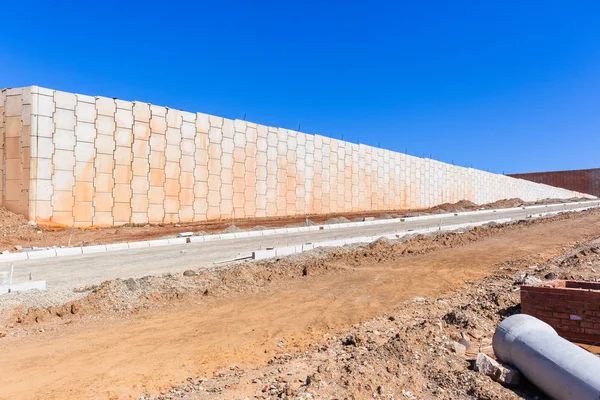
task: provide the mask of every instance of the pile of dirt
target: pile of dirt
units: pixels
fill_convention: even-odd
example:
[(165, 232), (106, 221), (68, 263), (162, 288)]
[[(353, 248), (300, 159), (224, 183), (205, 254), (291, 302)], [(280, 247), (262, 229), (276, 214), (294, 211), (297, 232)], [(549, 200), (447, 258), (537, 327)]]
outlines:
[(486, 209), (491, 209), (510, 208), (519, 207), (524, 205), (525, 203), (522, 199), (518, 198), (514, 198), (510, 199), (501, 200), (483, 205), (479, 208)]
[(26, 246), (36, 242), (42, 239), (46, 229), (29, 224), (26, 218), (20, 215), (13, 213), (2, 207), (0, 210), (0, 250), (10, 250), (12, 251), (15, 245), (21, 245)]
[(235, 233), (243, 231), (235, 225), (231, 225), (224, 230), (220, 232), (224, 234), (231, 233)]
[(467, 200), (462, 200), (456, 203), (443, 203), (430, 209), (433, 211), (446, 212), (461, 212), (475, 210), (480, 207), (476, 204)]
[(337, 217), (335, 218), (331, 218), (325, 221), (324, 224), (336, 224), (347, 223), (351, 222), (348, 218), (344, 217)]
[[(335, 398), (358, 399), (368, 398), (511, 399), (535, 399), (546, 398), (541, 391), (525, 380), (518, 386), (509, 388), (474, 370), (474, 361), (480, 351), (493, 357), (492, 336), (500, 320), (520, 312), (520, 299), (515, 282), (526, 272), (542, 280), (551, 272), (561, 279), (600, 280), (594, 270), (600, 267), (600, 240), (596, 239), (542, 263), (531, 265), (532, 260), (526, 258), (511, 261), (501, 265), (497, 274), (467, 284), (459, 290), (435, 299), (416, 298), (403, 304), (393, 313), (380, 316), (358, 324), (346, 331), (333, 335), (324, 343), (316, 344), (303, 354), (292, 356), (283, 351), (271, 359), (267, 367), (245, 370), (237, 366), (222, 370), (211, 378), (190, 378), (186, 384), (156, 396), (149, 394), (142, 398), (148, 400), (236, 398), (243, 393), (259, 399), (290, 399)], [(574, 259), (580, 260), (575, 263), (568, 261)], [(384, 241), (376, 246), (385, 246)]]

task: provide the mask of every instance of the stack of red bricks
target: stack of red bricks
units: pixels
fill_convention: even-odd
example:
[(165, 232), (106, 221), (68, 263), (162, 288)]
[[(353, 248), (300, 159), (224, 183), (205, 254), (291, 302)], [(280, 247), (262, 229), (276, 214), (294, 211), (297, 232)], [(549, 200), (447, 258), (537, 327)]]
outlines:
[(551, 325), (559, 335), (571, 341), (592, 344), (600, 343), (600, 282), (566, 281), (553, 281), (533, 286), (521, 285), (521, 312), (535, 317)]

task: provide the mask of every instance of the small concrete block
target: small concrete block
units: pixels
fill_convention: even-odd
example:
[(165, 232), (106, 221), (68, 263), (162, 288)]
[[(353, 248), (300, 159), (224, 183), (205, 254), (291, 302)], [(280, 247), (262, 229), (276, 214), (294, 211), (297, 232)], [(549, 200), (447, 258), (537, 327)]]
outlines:
[(116, 145), (114, 140), (112, 136), (102, 134), (96, 137), (95, 144), (96, 150), (98, 154), (103, 154), (112, 155), (116, 149)]
[(49, 250), (44, 250), (31, 252), (27, 252), (26, 254), (28, 259), (40, 259), (54, 257), (56, 256), (56, 249), (47, 249)]
[(56, 149), (74, 150), (76, 140), (75, 133), (73, 130), (56, 129), (54, 136), (54, 145)]
[(133, 114), (132, 112), (131, 107), (127, 109), (119, 108), (117, 108), (115, 116), (115, 120), (116, 124), (117, 127), (130, 128), (133, 126)]
[(218, 235), (220, 240), (227, 240), (234, 239), (236, 238), (235, 233), (225, 233), (227, 234), (222, 234)]
[(276, 248), (275, 251), (277, 257), (291, 255), (296, 253), (296, 247), (294, 246), (287, 246), (289, 247)]
[(137, 121), (149, 123), (150, 122), (151, 114), (150, 104), (142, 102), (134, 101), (133, 104), (133, 110), (134, 120)]
[(178, 238), (171, 238), (166, 240), (168, 240), (168, 244), (172, 245), (185, 244), (187, 243), (187, 238), (185, 237), (182, 237)]
[(71, 93), (59, 91), (54, 91), (54, 101), (57, 108), (60, 108), (74, 111), (77, 103), (77, 99), (76, 95)]
[(130, 248), (128, 244), (129, 243), (115, 243), (111, 244), (103, 245), (103, 246), (106, 250), (107, 251), (112, 251), (125, 250)]
[(187, 139), (183, 138), (181, 142), (181, 151), (183, 155), (189, 155), (193, 156), (195, 154), (196, 146), (196, 145), (193, 139)]
[(56, 254), (56, 256), (63, 256), (78, 255), (82, 254), (82, 248), (80, 247), (74, 247), (70, 248), (58, 248), (55, 250)]
[(182, 118), (181, 111), (169, 108), (167, 108), (167, 113), (166, 117), (167, 123), (167, 127), (175, 128), (180, 129), (181, 127), (182, 122)]
[(209, 115), (201, 113), (196, 113), (196, 119), (195, 123), (197, 132), (208, 133), (210, 126)]
[(35, 104), (32, 110), (32, 113), (39, 116), (52, 117), (54, 113), (55, 109), (55, 105), (54, 100), (52, 96), (37, 95), (37, 104)]
[(75, 129), (75, 135), (78, 143), (83, 142), (94, 143), (96, 135), (96, 129), (94, 124), (92, 123), (80, 122), (78, 119)]
[(113, 117), (103, 116), (99, 115), (97, 119), (95, 124), (98, 135), (104, 135), (112, 137), (115, 133), (116, 127), (115, 121)]
[(108, 251), (106, 245), (96, 245), (92, 246), (86, 246), (81, 248), (83, 254), (87, 254), (104, 252)]
[(220, 240), (221, 239), (221, 235), (203, 235), (202, 238), (204, 242)]
[(196, 130), (195, 123), (194, 121), (187, 121), (185, 120), (185, 116), (190, 116), (190, 115), (195, 117), (195, 114), (190, 113), (186, 112), (182, 112), (182, 116), (184, 117), (184, 120), (181, 127), (181, 132), (182, 138), (191, 139), (193, 140), (196, 134)]
[[(46, 281), (28, 281), (20, 283), (13, 283), (10, 288), (11, 292), (21, 292), (31, 290), (46, 290)], [(0, 286), (0, 294), (4, 294), (8, 293), (8, 284), (4, 284)]]
[(65, 129), (69, 130), (74, 131), (76, 123), (74, 111), (62, 109), (57, 108), (54, 114), (54, 118), (53, 118), (56, 129)]
[(137, 242), (128, 242), (128, 248), (130, 249), (145, 248), (150, 247), (149, 242), (150, 241), (141, 241)]
[(0, 255), (0, 263), (5, 262), (10, 262), (29, 259), (28, 258), (28, 253), (23, 252), (21, 253), (14, 253), (4, 254)]
[(274, 257), (277, 255), (276, 254), (275, 250), (259, 250), (252, 253), (252, 258), (255, 260), (260, 260)]
[(192, 243), (200, 243), (205, 241), (205, 236), (193, 236), (189, 238), (191, 244)]
[(138, 139), (141, 140), (145, 141), (149, 140), (150, 134), (150, 125), (147, 123), (141, 122), (137, 122), (137, 120), (133, 127), (133, 134), (136, 140)]
[(73, 172), (75, 164), (75, 159), (73, 151), (61, 150), (55, 150), (53, 159), (54, 169), (57, 170), (64, 170)]
[(94, 123), (96, 119), (96, 111), (95, 104), (91, 104), (86, 102), (78, 102), (75, 111), (77, 122), (78, 123), (82, 122), (87, 123)]
[[(122, 224), (130, 222), (131, 212), (130, 197), (127, 202), (123, 202), (119, 203), (115, 201), (113, 208), (113, 213), (115, 224)], [(115, 198), (116, 201), (116, 195)]]

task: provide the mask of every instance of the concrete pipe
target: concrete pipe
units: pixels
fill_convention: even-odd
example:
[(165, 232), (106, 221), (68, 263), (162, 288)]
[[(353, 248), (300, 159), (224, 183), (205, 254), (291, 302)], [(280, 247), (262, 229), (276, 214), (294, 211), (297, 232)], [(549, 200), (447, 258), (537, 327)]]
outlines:
[(513, 365), (534, 384), (548, 395), (555, 399), (600, 400), (600, 358), (560, 337), (552, 327), (534, 317), (523, 314), (518, 314), (510, 317), (501, 322), (495, 332), (493, 339), (493, 350), (499, 360)]

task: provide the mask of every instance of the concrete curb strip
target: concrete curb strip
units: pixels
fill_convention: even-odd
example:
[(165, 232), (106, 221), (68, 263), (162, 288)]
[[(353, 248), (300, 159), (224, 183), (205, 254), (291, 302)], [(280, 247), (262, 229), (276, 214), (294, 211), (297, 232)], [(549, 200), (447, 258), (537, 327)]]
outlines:
[[(27, 281), (20, 283), (13, 283), (10, 287), (12, 292), (17, 292), (36, 289), (41, 290), (46, 290), (46, 281)], [(0, 285), (0, 295), (8, 293), (9, 286), (8, 284)]]
[[(398, 239), (405, 236), (413, 234), (420, 234), (439, 231), (440, 228), (432, 227), (434, 228), (426, 228), (409, 231), (403, 231), (387, 234), (377, 235), (326, 241), (309, 244), (283, 247), (272, 250), (261, 250), (253, 252), (253, 260), (260, 260), (275, 257), (285, 256), (300, 253), (320, 247), (337, 247), (349, 244), (362, 243), (371, 243), (381, 238), (394, 239)], [(511, 217), (497, 220), (452, 225), (446, 226), (441, 228), (442, 231), (450, 231), (465, 228), (484, 225), (488, 224), (492, 222), (497, 223), (504, 223), (512, 221)]]
[[(528, 219), (549, 216), (569, 212), (578, 212), (600, 207), (600, 203), (598, 200), (576, 203), (583, 206), (572, 209), (563, 209), (551, 211), (552, 208), (560, 208), (574, 203), (566, 203), (491, 210), (482, 210), (457, 213), (450, 213), (381, 220), (357, 222), (289, 228), (271, 229), (211, 235), (158, 239), (147, 241), (116, 243), (83, 247), (63, 248), (56, 248), (32, 252), (14, 253), (0, 255), (0, 262), (7, 262), (86, 254), (175, 245), (180, 245), (188, 243), (198, 243), (221, 240), (226, 240), (274, 235), (288, 233), (296, 233), (378, 225), (399, 224), (399, 229), (397, 233), (380, 235), (373, 237), (350, 238), (311, 244), (285, 247), (274, 250), (262, 250), (254, 252), (259, 259), (277, 256), (283, 256), (283, 253), (294, 250), (293, 254), (314, 248), (332, 246), (340, 246), (351, 243), (370, 242), (382, 237), (394, 239), (410, 234), (434, 232), (440, 228), (433, 228), (409, 230), (401, 230), (402, 223), (423, 220), (436, 220), (452, 218), (456, 216), (491, 214), (501, 211), (513, 211), (525, 209), (538, 210), (543, 212), (533, 212), (527, 215)], [(513, 220), (510, 218), (458, 225), (444, 226), (442, 230), (453, 230), (469, 226), (483, 225), (492, 222), (503, 223)]]

